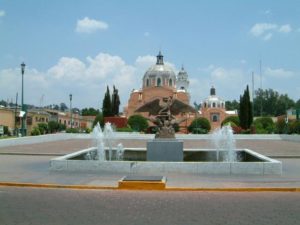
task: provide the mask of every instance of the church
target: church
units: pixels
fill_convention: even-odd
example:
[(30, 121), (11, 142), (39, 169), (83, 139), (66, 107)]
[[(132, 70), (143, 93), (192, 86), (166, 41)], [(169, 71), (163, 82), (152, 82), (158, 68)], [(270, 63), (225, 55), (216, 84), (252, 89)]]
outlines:
[[(164, 63), (164, 57), (160, 51), (157, 57), (156, 64), (152, 65), (145, 73), (142, 80), (142, 88), (137, 90), (133, 88), (128, 101), (128, 105), (124, 109), (124, 115), (128, 118), (135, 114), (135, 110), (150, 101), (159, 98), (171, 96), (175, 99), (179, 100), (186, 104), (190, 105), (189, 81), (187, 72), (182, 67), (178, 74), (176, 75), (172, 68)], [(219, 99), (215, 94), (215, 89), (211, 88), (211, 95), (201, 104), (201, 108), (196, 116), (195, 113), (183, 113), (178, 115), (178, 119), (185, 118), (186, 120), (180, 126), (182, 132), (186, 132), (187, 128), (196, 117), (205, 117), (210, 121), (212, 130), (221, 126), (221, 123), (228, 115), (225, 109), (225, 102)], [(148, 117), (148, 113), (138, 113), (146, 117)]]

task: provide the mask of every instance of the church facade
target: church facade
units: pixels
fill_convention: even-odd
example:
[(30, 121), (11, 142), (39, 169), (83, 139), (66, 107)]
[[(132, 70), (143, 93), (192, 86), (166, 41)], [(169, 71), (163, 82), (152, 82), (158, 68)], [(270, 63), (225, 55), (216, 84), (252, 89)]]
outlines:
[(220, 128), (221, 126), (222, 121), (226, 118), (230, 116), (237, 116), (237, 110), (231, 111), (227, 111), (225, 107), (225, 101), (216, 95), (216, 90), (213, 86), (210, 90), (210, 94), (203, 102), (202, 100), (201, 107), (199, 113), (200, 113), (200, 117), (204, 117), (204, 118), (208, 119), (211, 125), (211, 131), (212, 131), (217, 128)]
[[(128, 105), (124, 109), (124, 113), (127, 118), (135, 114), (135, 110), (146, 103), (157, 98), (160, 98), (170, 96), (183, 102), (189, 105), (190, 101), (190, 95), (188, 91), (189, 84), (188, 75), (184, 68), (182, 67), (177, 76), (171, 67), (170, 67), (164, 63), (163, 56), (160, 51), (157, 56), (157, 60), (155, 65), (151, 66), (145, 73), (143, 77), (142, 84), (142, 88), (138, 90), (133, 90), (128, 101)], [(179, 117), (185, 117), (189, 120), (184, 124), (189, 125), (191, 120), (190, 117), (194, 118), (194, 115), (189, 115), (183, 114)], [(148, 117), (148, 113), (139, 113), (146, 117)]]
[[(124, 115), (128, 118), (136, 113), (135, 110), (146, 103), (158, 98), (172, 96), (174, 100), (175, 98), (189, 105), (190, 103), (189, 84), (188, 73), (182, 67), (178, 74), (176, 75), (172, 68), (164, 63), (163, 55), (159, 52), (156, 63), (147, 70), (144, 75), (142, 81), (142, 88), (137, 90), (135, 88), (131, 93), (128, 101), (128, 105), (124, 107)], [(211, 130), (221, 126), (221, 122), (232, 113), (225, 111), (225, 102), (216, 96), (214, 87), (213, 89), (212, 87), (210, 96), (202, 102), (199, 114), (191, 113), (183, 113), (177, 116), (179, 119), (183, 118), (187, 119), (180, 126), (182, 132), (186, 132), (187, 128), (196, 117), (205, 117), (210, 121), (212, 129)], [(148, 117), (148, 113), (137, 113), (147, 117)]]

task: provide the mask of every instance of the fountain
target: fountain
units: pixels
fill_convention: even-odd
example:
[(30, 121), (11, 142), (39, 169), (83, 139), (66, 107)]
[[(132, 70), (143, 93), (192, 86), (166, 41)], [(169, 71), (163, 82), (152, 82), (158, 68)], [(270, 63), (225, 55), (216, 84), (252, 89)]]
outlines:
[[(234, 139), (232, 127), (229, 125), (227, 125), (215, 130), (212, 135), (212, 140), (216, 150), (216, 161), (221, 161), (232, 162), (239, 161), (237, 157), (237, 152), (234, 150), (236, 149), (235, 144), (235, 139)], [(221, 159), (220, 156), (220, 152), (224, 152), (223, 156)]]
[[(114, 172), (134, 174), (154, 173), (163, 175), (167, 173), (216, 174), (254, 174), (259, 175), (282, 174), (282, 166), (281, 162), (267, 157), (248, 149), (236, 149), (234, 137), (231, 126), (226, 126), (216, 131), (210, 136), (215, 145), (215, 149), (183, 149), (183, 141), (175, 139), (175, 132), (172, 125), (183, 121), (177, 121), (174, 115), (181, 112), (187, 112), (192, 111), (191, 107), (171, 97), (161, 100), (156, 99), (140, 107), (136, 112), (142, 112), (149, 111), (151, 121), (158, 126), (158, 130), (154, 139), (147, 142), (147, 148), (124, 148), (121, 143), (115, 146), (115, 140), (116, 136), (110, 123), (106, 123), (103, 133), (99, 124), (96, 125), (93, 131), (93, 136), (95, 139), (96, 147), (86, 149), (50, 160), (50, 169), (54, 171), (66, 170), (77, 171), (91, 171)], [(151, 118), (151, 114), (156, 116)]]
[(100, 125), (99, 122), (98, 122), (94, 128), (92, 134), (93, 136), (94, 146), (96, 146), (97, 150), (97, 159), (101, 161), (104, 161), (105, 159), (105, 149), (103, 139), (103, 133)]
[(113, 148), (115, 140), (115, 135), (113, 129), (111, 125), (111, 123), (107, 122), (104, 127), (104, 132), (103, 130), (104, 137), (104, 141), (106, 146), (108, 147), (109, 151), (109, 160), (112, 160)]

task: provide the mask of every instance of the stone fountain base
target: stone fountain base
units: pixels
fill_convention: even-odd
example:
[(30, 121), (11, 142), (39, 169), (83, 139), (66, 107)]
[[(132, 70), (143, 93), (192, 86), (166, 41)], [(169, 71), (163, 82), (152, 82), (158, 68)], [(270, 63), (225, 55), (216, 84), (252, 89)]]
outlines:
[(179, 162), (183, 161), (183, 141), (178, 140), (174, 139), (155, 139), (147, 142), (147, 161), (168, 161)]
[[(243, 175), (282, 175), (282, 162), (267, 157), (248, 149), (244, 149), (236, 150), (238, 154), (244, 156), (245, 160), (237, 162), (219, 162), (211, 160), (201, 161), (172, 162), (160, 161), (152, 162), (154, 161), (109, 161), (87, 160), (83, 160), (83, 154), (84, 155), (91, 151), (96, 151), (96, 148), (90, 148), (59, 157), (55, 158), (50, 161), (50, 171), (88, 171), (109, 172), (129, 174), (147, 174), (164, 175), (168, 173), (204, 174)], [(185, 150), (185, 153), (191, 153), (202, 155), (216, 155), (216, 151), (212, 150), (202, 150)], [(146, 155), (146, 149), (125, 149), (125, 151), (132, 151), (134, 155)]]

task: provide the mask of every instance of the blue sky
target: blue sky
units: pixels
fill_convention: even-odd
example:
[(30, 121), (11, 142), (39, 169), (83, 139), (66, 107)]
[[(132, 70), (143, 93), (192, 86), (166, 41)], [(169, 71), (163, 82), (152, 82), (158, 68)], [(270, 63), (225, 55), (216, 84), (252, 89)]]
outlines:
[(300, 99), (300, 1), (166, 1), (127, 1), (115, 0), (105, 1), (79, 0), (75, 1), (43, 0), (0, 0), (0, 99), (14, 99), (16, 92), (21, 92), (20, 65), (23, 60), (26, 64), (25, 83), (25, 102), (39, 106), (41, 97), (44, 96), (42, 105), (64, 102), (68, 102), (69, 92), (74, 95), (73, 105), (80, 108), (90, 106), (100, 108), (106, 85), (116, 85), (121, 95), (122, 106), (126, 105), (132, 88), (141, 88), (141, 80), (145, 71), (155, 60), (155, 56), (161, 48), (167, 62), (178, 72), (183, 63), (190, 77), (191, 104), (195, 101), (200, 102), (207, 97), (211, 84), (217, 88), (217, 94), (225, 100), (238, 99), (247, 84), (251, 84), (251, 72), (255, 72), (255, 86), (260, 87), (259, 70), (259, 60), (262, 59), (263, 88), (272, 88), (281, 93), (286, 93), (295, 100)]

